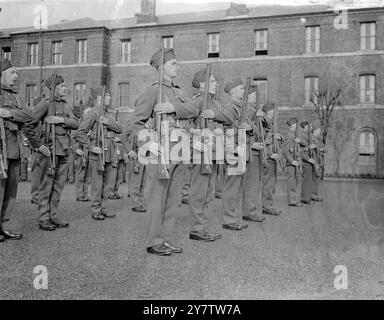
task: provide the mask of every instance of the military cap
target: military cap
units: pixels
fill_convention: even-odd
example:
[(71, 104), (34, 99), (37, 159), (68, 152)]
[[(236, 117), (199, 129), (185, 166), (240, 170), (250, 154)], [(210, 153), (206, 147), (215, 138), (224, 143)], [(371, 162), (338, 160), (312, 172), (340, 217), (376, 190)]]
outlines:
[(298, 119), (296, 117), (292, 117), (294, 118), (290, 118), (287, 122), (287, 125), (290, 126), (298, 122)]
[(192, 85), (194, 88), (198, 88), (200, 87), (200, 83), (204, 83), (206, 81), (207, 69), (205, 68), (201, 70), (200, 70), (197, 72), (195, 74), (192, 81)]
[(56, 75), (56, 79), (54, 79), (55, 74), (52, 74), (51, 76), (47, 78), (44, 82), (44, 85), (48, 87), (49, 89), (52, 85), (56, 86), (61, 85), (59, 84), (64, 83), (64, 78), (61, 76), (57, 74)]
[(315, 120), (312, 124), (312, 130), (315, 130), (321, 128), (321, 122), (319, 120)]
[(268, 102), (262, 107), (262, 111), (265, 112), (267, 112), (275, 108), (275, 103), (269, 102)]
[[(157, 50), (152, 56), (150, 60), (150, 65), (156, 68), (158, 68), (160, 65), (161, 53), (161, 49)], [(170, 60), (175, 59), (176, 56), (175, 55), (174, 49), (170, 48), (164, 48), (164, 56), (163, 63), (164, 63)]]
[(8, 69), (13, 67), (13, 66), (10, 60), (6, 58), (2, 60), (1, 63), (1, 72), (2, 72)]
[(301, 122), (300, 125), (302, 128), (303, 128), (309, 124), (309, 122), (305, 120)]
[(227, 82), (224, 87), (224, 91), (227, 93), (229, 93), (230, 90), (238, 86), (243, 85), (242, 80), (239, 78), (235, 78), (237, 79), (233, 79)]

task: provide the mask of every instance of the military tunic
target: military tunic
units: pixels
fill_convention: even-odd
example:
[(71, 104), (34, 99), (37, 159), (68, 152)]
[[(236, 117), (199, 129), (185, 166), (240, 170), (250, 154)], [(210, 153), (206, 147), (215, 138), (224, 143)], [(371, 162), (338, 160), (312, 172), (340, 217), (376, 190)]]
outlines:
[(19, 97), (16, 92), (4, 85), (1, 85), (2, 94), (0, 98), (2, 101), (0, 105), (11, 113), (12, 117), (3, 119), (5, 131), (5, 137), (8, 163), (7, 178), (5, 179), (0, 179), (0, 204), (1, 208), (0, 219), (0, 228), (8, 229), (11, 222), (11, 216), (15, 204), (19, 179), (21, 148), (22, 141), (21, 136), (21, 130), (24, 124), (33, 120), (31, 112), (23, 106)]

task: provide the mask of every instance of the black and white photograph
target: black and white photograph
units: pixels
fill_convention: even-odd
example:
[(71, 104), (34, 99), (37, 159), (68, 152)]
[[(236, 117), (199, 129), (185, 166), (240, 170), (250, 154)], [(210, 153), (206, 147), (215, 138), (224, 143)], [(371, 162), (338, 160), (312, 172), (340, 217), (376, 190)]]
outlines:
[(223, 314), (238, 319), (246, 312), (243, 300), (384, 300), (384, 0), (0, 0), (0, 300), (107, 300), (140, 301), (135, 319), (171, 319), (191, 315), (199, 319)]

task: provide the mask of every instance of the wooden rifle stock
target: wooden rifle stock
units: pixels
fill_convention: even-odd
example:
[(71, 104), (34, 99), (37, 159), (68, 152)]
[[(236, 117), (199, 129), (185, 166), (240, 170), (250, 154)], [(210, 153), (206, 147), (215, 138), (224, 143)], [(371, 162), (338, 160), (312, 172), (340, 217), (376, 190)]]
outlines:
[[(165, 163), (165, 159), (164, 152), (166, 151), (161, 149), (164, 140), (162, 126), (162, 121), (164, 120), (164, 116), (161, 114), (156, 114), (155, 118), (156, 126), (156, 130), (158, 141), (159, 151), (157, 172), (158, 176), (158, 179), (162, 180), (166, 180), (170, 179), (168, 169)], [(161, 56), (159, 70), (159, 77), (158, 84), (157, 99), (156, 98), (157, 104), (163, 103), (162, 102), (163, 77), (164, 71), (164, 46), (161, 49)]]
[(309, 157), (315, 161), (313, 164), (314, 171), (314, 175), (317, 177), (320, 176), (320, 170), (319, 165), (314, 157), (314, 155), (313, 151), (310, 147), (310, 146), (312, 143), (311, 125), (309, 122), (308, 127), (308, 141), (309, 147), (308, 145), (309, 151)]
[[(209, 138), (204, 131), (207, 129), (207, 119), (202, 118), (200, 119), (201, 123), (200, 124), (203, 136), (203, 143), (207, 148), (205, 153), (203, 149), (202, 151), (202, 163), (200, 168), (201, 174), (210, 174), (212, 173), (212, 169), (210, 164), (211, 160), (210, 158), (209, 160), (209, 152), (211, 152), (211, 149), (208, 144), (209, 144)], [(207, 67), (206, 77), (205, 81), (203, 103), (203, 111), (207, 109), (208, 105), (209, 86), (211, 73), (211, 64), (208, 64)]]
[(278, 123), (277, 110), (277, 106), (278, 105), (274, 104), (273, 124), (273, 137), (272, 135), (273, 143), (273, 152), (279, 155), (279, 158), (276, 165), (276, 174), (277, 176), (278, 166), (279, 164), (281, 169), (282, 168), (283, 168), (281, 161), (279, 146), (279, 144), (276, 138), (275, 139), (275, 134), (279, 133), (278, 132)]
[[(50, 148), (51, 150), (50, 161), (48, 170), (48, 174), (54, 174), (54, 171), (56, 167), (56, 139), (55, 124), (48, 124), (47, 122), (46, 127), (45, 145), (49, 148), (49, 144), (50, 140), (52, 140), (52, 144)], [(48, 116), (54, 116), (56, 115), (56, 111), (54, 102), (56, 83), (57, 74), (53, 74), (53, 83), (51, 84), (50, 91), (49, 103), (48, 112)]]
[[(7, 152), (6, 139), (4, 123), (3, 118), (0, 118), (0, 131), (1, 139), (0, 160), (0, 179), (6, 179), (7, 177), (8, 162), (7, 161)], [(2, 71), (1, 73), (2, 65), (2, 61), (0, 56), (0, 107), (3, 108), (2, 92), (1, 83), (1, 79)]]
[(105, 165), (105, 152), (104, 154), (105, 148), (104, 125), (100, 123), (100, 117), (104, 115), (104, 111), (105, 93), (105, 86), (102, 86), (102, 93), (99, 106), (99, 118), (97, 122), (97, 127), (96, 129), (97, 131), (97, 135), (96, 144), (99, 148), (101, 143), (102, 154), (98, 155), (98, 171), (104, 171)]
[[(297, 177), (301, 176), (302, 172), (302, 162), (300, 158), (299, 145), (295, 140), (294, 142), (294, 160), (298, 162), (299, 164), (299, 165), (295, 167), (295, 172)], [(294, 139), (296, 139), (298, 138), (299, 124), (299, 120), (296, 124)]]

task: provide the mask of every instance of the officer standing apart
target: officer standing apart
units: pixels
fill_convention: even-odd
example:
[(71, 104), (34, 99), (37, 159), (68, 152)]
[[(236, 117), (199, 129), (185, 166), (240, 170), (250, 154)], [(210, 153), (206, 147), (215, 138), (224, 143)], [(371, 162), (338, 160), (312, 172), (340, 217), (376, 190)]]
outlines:
[[(180, 191), (185, 181), (185, 164), (179, 163), (170, 163), (169, 168), (169, 179), (159, 179), (157, 171), (159, 164), (146, 164), (146, 180), (144, 190), (145, 198), (147, 201), (147, 209), (146, 242), (147, 252), (152, 254), (168, 256), (173, 253), (181, 253), (183, 248), (172, 245), (170, 241), (165, 240), (174, 229), (180, 198)], [(173, 49), (167, 48), (164, 51), (164, 58), (161, 62), (162, 50), (155, 52), (150, 61), (150, 65), (160, 71), (160, 65), (163, 64), (163, 83), (162, 90), (163, 94), (162, 101), (170, 101), (161, 103), (157, 99), (157, 95), (159, 84), (156, 83), (146, 89), (144, 93), (136, 100), (133, 118), (132, 127), (134, 134), (138, 136), (140, 131), (145, 128), (145, 123), (151, 118), (155, 118), (156, 114), (165, 114), (165, 122), (167, 120), (171, 131), (177, 129), (182, 129), (181, 119), (190, 119), (198, 116), (199, 111), (195, 110), (185, 103), (185, 99), (182, 92), (179, 87), (175, 86), (173, 82), (177, 75), (179, 69)], [(154, 157), (158, 157), (159, 153), (159, 144), (153, 141), (146, 145)], [(174, 142), (170, 142), (170, 148), (171, 148)]]
[(16, 199), (19, 177), (21, 149), (22, 140), (21, 137), (21, 130), (24, 124), (33, 120), (31, 112), (21, 105), (21, 100), (15, 91), (12, 89), (18, 77), (16, 70), (8, 59), (0, 60), (1, 80), (0, 111), (0, 116), (4, 124), (4, 133), (5, 135), (1, 141), (2, 156), (3, 156), (2, 162), (8, 164), (8, 168), (6, 171), (7, 178), (3, 175), (0, 181), (0, 205), (1, 209), (0, 218), (0, 243), (6, 239), (22, 239), (22, 234), (10, 230), (11, 222), (11, 217), (14, 207)]

